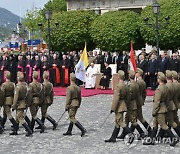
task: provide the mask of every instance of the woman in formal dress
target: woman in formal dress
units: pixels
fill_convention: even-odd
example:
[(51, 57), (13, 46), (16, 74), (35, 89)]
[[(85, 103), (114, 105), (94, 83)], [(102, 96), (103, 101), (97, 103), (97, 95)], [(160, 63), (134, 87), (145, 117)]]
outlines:
[(103, 72), (103, 76), (100, 81), (100, 84), (99, 84), (101, 87), (101, 89), (107, 89), (109, 86), (109, 82), (112, 76), (111, 73), (111, 68), (109, 67), (109, 63), (108, 62), (104, 62), (105, 67)]

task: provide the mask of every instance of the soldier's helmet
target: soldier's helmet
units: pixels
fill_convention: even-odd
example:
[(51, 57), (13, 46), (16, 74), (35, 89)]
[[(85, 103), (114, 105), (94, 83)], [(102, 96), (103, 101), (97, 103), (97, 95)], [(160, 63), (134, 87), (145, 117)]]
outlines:
[(48, 79), (49, 77), (49, 72), (48, 71), (44, 71), (43, 76), (44, 79)]
[(158, 72), (157, 78), (163, 81), (167, 80), (166, 79), (166, 77), (163, 72)]
[(33, 78), (36, 79), (38, 78), (38, 72), (37, 71), (33, 71)]
[(135, 72), (132, 70), (130, 70), (129, 73), (129, 77), (133, 79), (135, 78)]
[(120, 70), (118, 72), (118, 76), (120, 79), (124, 79), (125, 75), (124, 71)]
[(74, 73), (70, 73), (70, 79), (71, 81), (75, 81), (76, 79), (76, 77)]
[(136, 73), (139, 73), (142, 77), (143, 73), (143, 70), (139, 68), (137, 68)]

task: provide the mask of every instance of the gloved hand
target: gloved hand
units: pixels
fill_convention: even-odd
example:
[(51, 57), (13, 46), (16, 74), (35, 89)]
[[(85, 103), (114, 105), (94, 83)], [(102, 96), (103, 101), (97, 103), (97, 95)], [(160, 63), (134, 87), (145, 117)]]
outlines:
[(12, 113), (14, 111), (13, 107), (12, 109)]
[(151, 115), (154, 117), (157, 115), (153, 114)]
[(112, 110), (110, 111), (111, 115), (114, 111)]
[(68, 109), (65, 109), (65, 111), (68, 111)]

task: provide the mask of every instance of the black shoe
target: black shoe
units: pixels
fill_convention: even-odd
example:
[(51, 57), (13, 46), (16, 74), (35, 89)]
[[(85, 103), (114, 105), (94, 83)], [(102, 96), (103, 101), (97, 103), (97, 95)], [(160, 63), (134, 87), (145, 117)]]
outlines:
[(146, 122), (142, 123), (144, 127), (145, 127), (148, 132), (148, 137), (150, 135), (152, 130), (149, 124), (145, 121)]
[(124, 139), (126, 135), (124, 128), (120, 136), (117, 137), (117, 139)]
[(156, 138), (161, 141), (163, 140), (164, 135), (164, 131), (161, 127)]
[(180, 137), (180, 126), (178, 126), (174, 128), (175, 131), (178, 136)]
[(171, 140), (170, 146), (173, 146), (174, 147), (179, 141), (174, 135), (170, 129), (166, 129), (168, 130), (164, 130), (169, 136)]
[(83, 137), (86, 133), (87, 132), (85, 128), (77, 121), (75, 124), (81, 131), (81, 137)]
[(5, 122), (6, 124), (7, 116), (6, 116), (2, 118), (1, 122), (1, 126), (4, 128)]
[(30, 128), (32, 131), (33, 132), (34, 131), (35, 119), (32, 118), (30, 126)]
[[(45, 121), (45, 117), (42, 117), (41, 120), (43, 123), (43, 125)], [(40, 124), (37, 128), (36, 126), (35, 129), (41, 129), (41, 128)]]
[(13, 127), (13, 131), (17, 131), (19, 128), (19, 124), (14, 120), (16, 119), (12, 118), (10, 119), (9, 119), (13, 126), (12, 129)]
[(121, 128), (117, 128), (116, 125), (113, 131), (112, 136), (111, 135), (110, 139), (104, 141), (106, 142), (110, 142), (115, 143), (116, 141), (116, 139), (119, 133), (120, 129)]
[(157, 129), (156, 128), (152, 128), (154, 129), (151, 131), (150, 137), (146, 137), (143, 143), (143, 145), (154, 145), (155, 143), (155, 138), (157, 133)]
[(47, 120), (49, 120), (53, 125), (53, 130), (55, 130), (57, 128), (58, 124), (52, 117), (48, 115)]
[(30, 127), (25, 123), (23, 124), (22, 124), (24, 128), (25, 128), (27, 132), (26, 137), (32, 136), (33, 133)]
[(40, 133), (43, 133), (45, 131), (45, 127), (42, 121), (38, 118), (37, 117), (36, 122), (40, 125), (41, 129)]
[(3, 127), (2, 127), (0, 123), (0, 133), (1, 135), (4, 131)]
[(31, 126), (31, 122), (27, 115), (25, 116), (25, 120), (29, 127)]
[(67, 136), (69, 135), (70, 137), (72, 135), (73, 123), (70, 122), (67, 132), (62, 135)]

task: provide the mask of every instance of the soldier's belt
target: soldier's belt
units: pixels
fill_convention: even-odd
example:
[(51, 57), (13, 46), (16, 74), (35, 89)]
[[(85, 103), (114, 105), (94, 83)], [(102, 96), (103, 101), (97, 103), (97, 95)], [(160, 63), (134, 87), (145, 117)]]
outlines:
[(39, 95), (33, 95), (33, 97), (39, 97)]
[(7, 97), (13, 97), (13, 95), (6, 95), (8, 96), (4, 96)]

